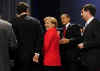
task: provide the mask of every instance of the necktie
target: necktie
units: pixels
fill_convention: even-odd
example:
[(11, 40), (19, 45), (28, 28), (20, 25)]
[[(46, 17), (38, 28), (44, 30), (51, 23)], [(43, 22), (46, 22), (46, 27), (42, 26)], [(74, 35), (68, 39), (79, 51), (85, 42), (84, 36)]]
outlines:
[(66, 26), (64, 26), (63, 32), (63, 36), (66, 37)]

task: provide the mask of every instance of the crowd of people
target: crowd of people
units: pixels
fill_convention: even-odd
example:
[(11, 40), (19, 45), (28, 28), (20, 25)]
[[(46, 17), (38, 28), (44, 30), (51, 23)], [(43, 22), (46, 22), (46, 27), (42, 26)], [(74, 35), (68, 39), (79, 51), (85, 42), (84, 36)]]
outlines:
[(51, 16), (48, 16), (43, 19), (45, 28), (45, 30), (43, 34), (42, 26), (39, 20), (35, 18), (30, 16), (31, 15), (29, 9), (30, 8), (28, 4), (24, 2), (19, 2), (18, 4), (17, 2), (16, 9), (17, 13), (15, 18), (13, 18), (8, 22), (1, 19), (0, 20), (0, 71), (100, 71), (100, 41), (100, 23), (95, 17), (96, 11), (96, 7), (92, 4), (88, 4), (84, 5), (81, 9), (81, 15), (82, 19), (87, 23), (84, 24), (86, 25), (82, 27), (78, 24), (73, 23), (72, 24), (70, 15), (67, 13), (65, 13), (61, 14), (60, 19), (61, 17), (61, 26), (59, 26), (57, 25), (59, 24), (56, 18)]

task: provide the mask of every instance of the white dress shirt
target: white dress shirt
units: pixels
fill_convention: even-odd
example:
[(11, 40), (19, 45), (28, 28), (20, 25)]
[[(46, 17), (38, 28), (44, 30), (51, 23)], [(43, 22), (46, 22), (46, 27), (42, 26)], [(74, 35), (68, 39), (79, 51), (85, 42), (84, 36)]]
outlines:
[(69, 22), (70, 23), (66, 24), (66, 31), (67, 29), (71, 23)]
[(88, 20), (85, 25), (85, 29), (89, 23), (95, 18), (93, 17), (92, 17), (89, 19)]

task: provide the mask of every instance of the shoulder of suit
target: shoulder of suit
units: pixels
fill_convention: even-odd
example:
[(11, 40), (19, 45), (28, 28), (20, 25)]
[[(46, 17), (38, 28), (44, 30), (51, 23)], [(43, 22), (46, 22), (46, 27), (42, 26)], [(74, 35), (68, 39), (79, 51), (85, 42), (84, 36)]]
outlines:
[(29, 16), (26, 16), (25, 19), (28, 20), (33, 20), (35, 22), (41, 23), (40, 22), (37, 18)]
[(96, 19), (95, 19), (91, 22), (96, 23), (100, 23), (100, 21)]
[(76, 27), (79, 27), (79, 24), (71, 24), (70, 26), (74, 27), (72, 26)]
[(12, 24), (11, 24), (7, 21), (0, 19), (0, 29), (6, 29), (7, 30), (12, 28)]
[(90, 24), (94, 26), (97, 25), (99, 25), (100, 23), (100, 21), (96, 19), (95, 20), (94, 18)]
[(2, 24), (12, 26), (12, 24), (5, 20), (1, 19), (0, 20), (0, 24)]
[(95, 18), (92, 22), (92, 26), (95, 27), (99, 27), (100, 29), (100, 21), (96, 19)]

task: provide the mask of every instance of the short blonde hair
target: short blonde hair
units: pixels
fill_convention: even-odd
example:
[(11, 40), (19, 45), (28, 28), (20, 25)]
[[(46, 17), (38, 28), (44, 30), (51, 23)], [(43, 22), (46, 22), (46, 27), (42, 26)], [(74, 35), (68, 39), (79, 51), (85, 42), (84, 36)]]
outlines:
[(56, 27), (58, 23), (56, 18), (48, 16), (49, 17), (45, 17), (44, 20), (45, 21), (49, 20), (51, 23), (56, 25)]

